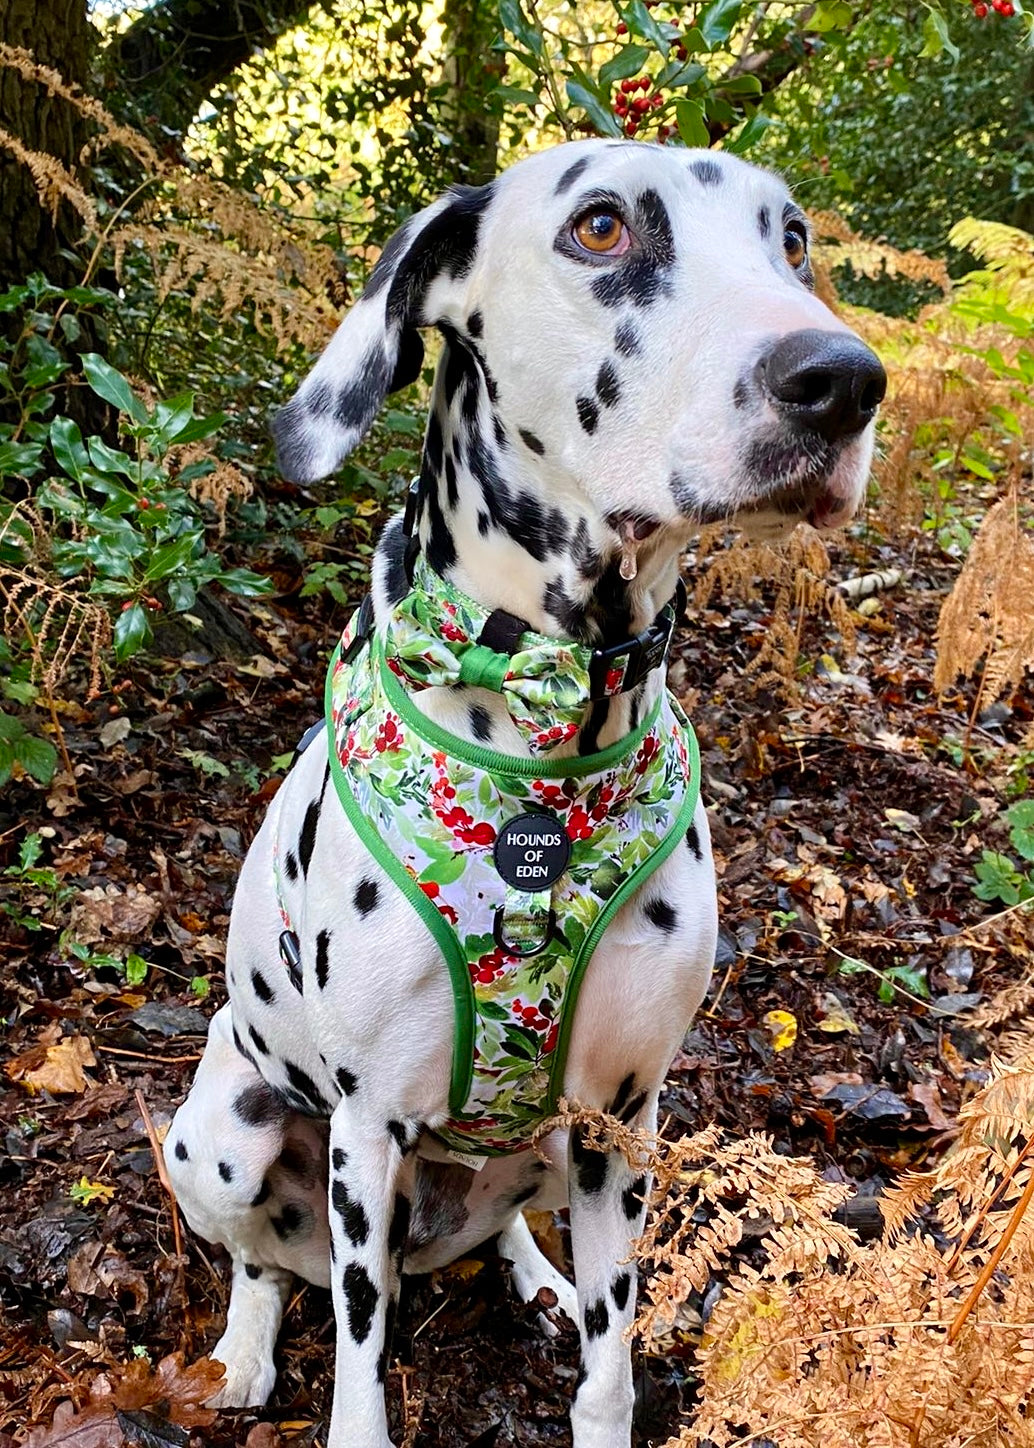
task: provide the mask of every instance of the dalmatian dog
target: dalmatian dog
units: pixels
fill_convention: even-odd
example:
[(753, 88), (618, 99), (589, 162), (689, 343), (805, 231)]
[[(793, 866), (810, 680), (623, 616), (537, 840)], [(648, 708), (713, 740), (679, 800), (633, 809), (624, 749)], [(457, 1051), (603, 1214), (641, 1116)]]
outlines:
[[(813, 294), (806, 219), (780, 178), (726, 154), (591, 139), (533, 155), (482, 188), (456, 188), (406, 223), (387, 244), (364, 292), (274, 425), (283, 474), (305, 483), (328, 476), (367, 432), (387, 394), (417, 377), (423, 354), (418, 328), (437, 328), (443, 339), (427, 428), (413, 541), (431, 569), (488, 609), (504, 609), (547, 637), (609, 647), (642, 631), (675, 592), (681, 551), (700, 524), (729, 520), (761, 536), (777, 536), (802, 520), (828, 530), (853, 516), (866, 482), (885, 375), (875, 355)], [(293, 1275), (331, 1289), (338, 1332), (329, 1448), (390, 1448), (383, 1392), (400, 1274), (439, 1268), (495, 1234), (524, 1300), (548, 1286), (581, 1332), (582, 1371), (571, 1414), (575, 1448), (620, 1448), (630, 1442), (633, 1389), (627, 1340), (637, 1297), (629, 1243), (641, 1231), (647, 1183), (621, 1156), (588, 1150), (579, 1131), (555, 1131), (531, 1149), (463, 1164), (434, 1135), (447, 1116), (455, 1014), (440, 951), (423, 921), (359, 841), (329, 785), (325, 741), (302, 752), (275, 798), (242, 868), (226, 953), (229, 1003), (216, 1013), (194, 1085), (170, 1128), (165, 1150), (177, 1197), (194, 1232), (229, 1249), (234, 1269), (226, 1330), (212, 1354), (227, 1366), (221, 1406), (263, 1404), (275, 1384), (274, 1343)], [(684, 839), (608, 924), (582, 983), (564, 1071), (564, 1096), (650, 1132), (666, 1070), (706, 989), (716, 946), (716, 896), (706, 814), (700, 803)], [(528, 750), (496, 692), (462, 685), (424, 689), (418, 707), (442, 728), (515, 756)], [(561, 757), (592, 753), (624, 738), (664, 688), (663, 665), (632, 689), (588, 704), (578, 733), (555, 749)], [(569, 1204), (575, 1289), (538, 1253), (520, 1210)], [(388, 524), (372, 565), (376, 627), (406, 591), (406, 532), (401, 516)], [(297, 931), (297, 960), (282, 958), (283, 908)]]

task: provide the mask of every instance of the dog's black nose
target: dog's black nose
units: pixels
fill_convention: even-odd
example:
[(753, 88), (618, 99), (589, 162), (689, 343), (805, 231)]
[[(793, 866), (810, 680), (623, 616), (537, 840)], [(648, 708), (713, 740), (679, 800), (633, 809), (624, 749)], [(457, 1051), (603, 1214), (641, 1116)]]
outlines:
[(836, 441), (859, 432), (872, 420), (886, 392), (886, 372), (871, 348), (849, 334), (808, 328), (779, 338), (758, 361), (758, 373), (763, 386), (776, 410), (797, 427), (818, 433), (829, 441)]

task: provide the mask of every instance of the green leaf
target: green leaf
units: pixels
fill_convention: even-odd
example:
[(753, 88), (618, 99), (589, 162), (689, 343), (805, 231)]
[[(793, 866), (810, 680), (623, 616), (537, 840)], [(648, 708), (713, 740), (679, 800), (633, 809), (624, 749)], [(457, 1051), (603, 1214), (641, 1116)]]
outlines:
[(686, 146), (707, 148), (710, 139), (700, 103), (695, 100), (683, 99), (676, 102), (675, 106), (676, 120), (680, 136)]
[(214, 580), (231, 592), (240, 596), (265, 596), (273, 593), (273, 583), (272, 579), (243, 568), (237, 568), (220, 571)]
[(742, 154), (750, 151), (770, 126), (781, 124), (776, 119), (759, 109), (752, 114), (734, 136), (725, 138), (724, 148), (734, 154)]
[(220, 430), (229, 420), (229, 414), (221, 412), (206, 417), (188, 420), (177, 432), (168, 439), (171, 444), (180, 445), (210, 437)]
[(56, 748), (48, 740), (26, 733), (15, 745), (15, 756), (28, 774), (40, 784), (47, 785), (51, 782), (57, 767), (58, 755)]
[(191, 580), (184, 578), (174, 578), (168, 580), (166, 584), (166, 592), (171, 612), (183, 612), (193, 607), (197, 597), (197, 589)]
[(742, 6), (742, 0), (712, 0), (696, 19), (696, 26), (701, 32), (709, 48), (713, 49), (728, 39), (739, 17)]
[(818, 0), (813, 13), (806, 23), (806, 28), (810, 31), (820, 33), (847, 28), (851, 24), (853, 17), (852, 7), (843, 0)]
[(194, 421), (193, 415), (194, 397), (193, 393), (185, 392), (157, 404), (152, 419), (153, 425), (167, 443), (181, 440), (178, 434)]
[(750, 94), (759, 95), (762, 91), (761, 81), (754, 75), (740, 75), (721, 82), (718, 88), (729, 95)]
[(1025, 860), (1034, 861), (1034, 798), (1017, 802), (1004, 812), (1004, 818), (1010, 826), (1010, 842), (1019, 855)]
[(148, 413), (142, 402), (134, 394), (127, 379), (97, 353), (84, 353), (81, 357), (82, 366), (88, 382), (95, 393), (139, 424), (148, 422)]
[(19, 848), (19, 869), (23, 871), (30, 869), (37, 863), (42, 854), (42, 836), (36, 831), (26, 836)]
[(40, 469), (43, 449), (42, 443), (0, 441), (0, 477), (13, 476), (29, 479)]
[(190, 982), (190, 989), (196, 998), (203, 1000), (209, 995), (211, 987), (208, 977), (204, 976), (194, 976)]
[(997, 852), (983, 850), (981, 861), (974, 866), (974, 872), (978, 882), (973, 893), (979, 898), (986, 901), (1000, 900), (1006, 906), (1014, 906), (1020, 902), (1020, 885), (1022, 878), (1010, 857)]
[(114, 629), (114, 649), (116, 658), (120, 663), (135, 654), (151, 640), (152, 632), (146, 609), (138, 602), (134, 602), (117, 616)]
[(566, 83), (567, 95), (570, 103), (583, 109), (601, 135), (618, 136), (622, 133), (616, 118), (611, 111), (598, 100), (596, 96), (578, 82), (569, 78)]
[(647, 47), (629, 43), (599, 69), (599, 85), (607, 91), (616, 82), (638, 74), (651, 52)]
[(92, 436), (87, 443), (90, 459), (94, 467), (102, 473), (119, 474), (135, 480), (137, 473), (136, 462), (124, 452), (110, 448), (100, 437)]
[(62, 416), (53, 419), (50, 429), (50, 443), (56, 459), (64, 471), (78, 483), (82, 482), (90, 462), (89, 455), (78, 426), (72, 419)]
[[(663, 57), (667, 56), (671, 43), (669, 36), (664, 33), (647, 8), (642, 0), (631, 0), (630, 4), (620, 11), (631, 32), (651, 41), (654, 47)], [(737, 8), (740, 0), (736, 0)]]
[(192, 559), (200, 538), (200, 530), (191, 529), (177, 537), (161, 544), (153, 551), (147, 564), (144, 576), (145, 581), (150, 582), (162, 581), (183, 568)]
[(490, 93), (506, 105), (516, 105), (523, 104), (533, 108), (539, 104), (539, 96), (535, 93), (519, 87), (504, 85), (499, 85)]
[(954, 62), (958, 62), (960, 55), (959, 47), (952, 41), (944, 15), (938, 10), (930, 8), (922, 27), (924, 45), (919, 58), (936, 58), (946, 51)]
[(140, 985), (145, 981), (149, 968), (148, 963), (139, 954), (131, 953), (127, 957), (125, 964), (125, 978), (129, 985)]
[(511, 1019), (508, 1010), (491, 1000), (485, 999), (477, 1002), (476, 1009), (479, 1015), (488, 1020), (505, 1021)]
[(512, 34), (537, 57), (541, 57), (543, 52), (543, 39), (541, 33), (527, 18), (518, 0), (500, 0), (499, 13), (503, 27)]

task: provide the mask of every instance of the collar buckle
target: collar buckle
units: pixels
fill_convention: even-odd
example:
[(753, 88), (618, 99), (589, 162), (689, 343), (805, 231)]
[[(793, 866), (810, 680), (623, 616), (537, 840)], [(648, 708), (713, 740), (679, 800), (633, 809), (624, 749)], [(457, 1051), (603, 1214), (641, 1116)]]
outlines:
[[(675, 629), (684, 616), (686, 601), (685, 587), (680, 578), (674, 596), (660, 611), (652, 622), (636, 636), (619, 644), (593, 650), (589, 665), (590, 700), (599, 700), (630, 691), (644, 681), (650, 673), (664, 662), (668, 654)], [(621, 660), (626, 660), (622, 669)]]

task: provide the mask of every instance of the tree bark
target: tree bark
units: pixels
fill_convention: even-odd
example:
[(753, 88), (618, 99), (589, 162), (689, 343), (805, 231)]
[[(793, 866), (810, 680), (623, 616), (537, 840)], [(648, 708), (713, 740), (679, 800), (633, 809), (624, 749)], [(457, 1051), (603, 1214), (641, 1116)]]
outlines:
[(282, 33), (304, 21), (317, 0), (159, 0), (112, 42), (106, 57), (121, 100), (116, 101), (124, 118), (150, 130), (157, 126), (176, 136), (184, 134), (206, 97), (256, 51), (271, 45)]
[[(0, 290), (21, 282), (29, 272), (42, 269), (53, 283), (66, 286), (78, 280), (82, 270), (65, 252), (74, 249), (81, 235), (82, 220), (67, 202), (59, 202), (55, 212), (43, 204), (28, 166), (0, 142)], [(31, 51), (36, 61), (56, 69), (67, 82), (86, 85), (92, 41), (85, 0), (8, 0), (0, 8), (0, 41)], [(0, 127), (29, 151), (55, 158), (69, 171), (76, 173), (80, 151), (90, 129), (73, 106), (5, 65), (0, 70)]]
[(505, 69), (505, 55), (491, 49), (500, 29), (497, 7), (488, 0), (445, 0), (442, 28), (446, 48), (441, 71), (450, 91), (442, 104), (442, 119), (454, 138), (449, 160), (456, 180), (475, 185), (483, 184), (496, 175), (501, 113), (500, 104), (491, 98), (491, 93), (502, 80)]

